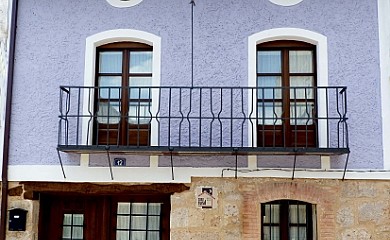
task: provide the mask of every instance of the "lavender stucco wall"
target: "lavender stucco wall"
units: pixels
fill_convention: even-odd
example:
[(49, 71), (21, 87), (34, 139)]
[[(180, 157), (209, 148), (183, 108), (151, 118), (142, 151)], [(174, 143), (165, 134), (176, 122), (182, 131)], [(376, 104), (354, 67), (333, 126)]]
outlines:
[[(127, 28), (149, 32), (162, 37), (162, 46), (161, 81), (162, 85), (190, 85), (190, 45), (191, 7), (188, 0), (145, 0), (135, 7), (118, 9), (110, 6), (105, 0), (22, 0), (19, 5), (14, 94), (13, 104), (10, 160), (12, 164), (59, 164), (56, 151), (57, 136), (59, 85), (83, 85), (85, 41), (87, 37), (96, 33), (112, 29)], [(305, 0), (300, 4), (290, 7), (283, 7), (275, 5), (266, 0), (249, 0), (241, 1), (229, 0), (215, 1), (197, 0), (195, 8), (194, 39), (195, 61), (194, 59), (195, 84), (199, 86), (246, 86), (248, 81), (247, 44), (248, 36), (267, 29), (285, 27), (302, 28), (320, 33), (328, 37), (329, 71), (329, 85), (348, 85), (348, 109), (351, 153), (350, 168), (383, 168), (381, 137), (380, 106), (380, 84), (377, 9), (377, 3), (372, 0), (353, 0), (339, 1)], [(77, 164), (78, 155), (65, 154), (64, 159), (67, 164)], [(343, 166), (343, 156), (334, 162), (334, 168)]]

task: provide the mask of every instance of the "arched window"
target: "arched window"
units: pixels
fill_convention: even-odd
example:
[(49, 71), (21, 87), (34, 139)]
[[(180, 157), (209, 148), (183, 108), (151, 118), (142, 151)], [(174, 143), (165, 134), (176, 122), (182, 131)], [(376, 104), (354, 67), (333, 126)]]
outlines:
[(258, 111), (257, 146), (262, 147), (314, 147), (318, 146), (317, 133), (316, 111), (317, 107), (316, 98), (316, 46), (305, 42), (288, 40), (275, 41), (265, 42), (257, 45), (257, 106)]
[(261, 222), (262, 240), (316, 240), (316, 225), (315, 216), (316, 212), (315, 205), (305, 202), (290, 200), (279, 200), (261, 204)]
[(152, 93), (151, 95), (152, 77), (153, 47), (146, 44), (135, 42), (120, 42), (103, 45), (97, 48), (96, 75), (96, 80), (95, 85), (98, 91), (95, 94), (95, 111), (97, 115), (94, 126), (94, 134), (95, 143), (99, 145), (126, 145), (141, 146), (150, 145), (151, 119), (151, 113)]

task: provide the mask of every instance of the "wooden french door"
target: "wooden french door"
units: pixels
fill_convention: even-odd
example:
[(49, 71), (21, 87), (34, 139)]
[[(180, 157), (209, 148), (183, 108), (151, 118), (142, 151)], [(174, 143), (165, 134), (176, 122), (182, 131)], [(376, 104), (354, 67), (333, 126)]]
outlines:
[(110, 229), (108, 225), (104, 223), (104, 216), (109, 215), (110, 213), (110, 206), (107, 199), (101, 198), (65, 196), (59, 196), (51, 195), (49, 196), (43, 196), (41, 200), (41, 209), (39, 233), (39, 239), (52, 240), (59, 240), (72, 239), (77, 240), (102, 239), (110, 239)]
[(96, 85), (98, 88), (95, 94), (95, 110), (96, 116), (94, 124), (94, 143), (100, 145), (143, 146), (150, 145), (151, 117), (151, 112), (152, 92), (150, 87), (152, 84), (152, 46), (144, 44), (132, 42), (120, 42), (100, 46), (97, 50), (96, 75)]
[(317, 146), (317, 131), (316, 110), (317, 106), (316, 97), (316, 61), (315, 46), (308, 43), (293, 41), (276, 41), (263, 43), (258, 45), (257, 50), (257, 116), (258, 120), (257, 133), (257, 143), (258, 147), (313, 147)]
[(125, 196), (91, 196), (49, 195), (41, 194), (40, 209), (39, 236), (39, 240), (169, 240), (170, 226), (169, 220), (170, 208), (169, 195)]

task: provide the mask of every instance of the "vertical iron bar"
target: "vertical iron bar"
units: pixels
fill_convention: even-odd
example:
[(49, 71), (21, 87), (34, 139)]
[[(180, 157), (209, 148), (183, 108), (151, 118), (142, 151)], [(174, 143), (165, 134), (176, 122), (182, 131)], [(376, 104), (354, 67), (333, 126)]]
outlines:
[(233, 147), (233, 108), (234, 110), (233, 105), (233, 88), (230, 89), (230, 93), (231, 97), (230, 95), (231, 100), (230, 105), (230, 112), (231, 116), (230, 123), (230, 147)]
[[(307, 149), (308, 145), (308, 126), (310, 119), (310, 113), (308, 109), (308, 100), (307, 91), (307, 87), (304, 87), (305, 93), (305, 108), (307, 116), (307, 118), (305, 126), (305, 146)], [(313, 123), (314, 125), (314, 122)]]
[(190, 148), (191, 146), (191, 125), (190, 116), (192, 109), (192, 92), (193, 88), (191, 86), (190, 90), (189, 105), (190, 103), (189, 108), (189, 110), (187, 114), (187, 120), (189, 124), (188, 134), (189, 146)]
[(156, 136), (157, 134), (157, 145), (160, 146), (160, 138), (161, 140), (160, 135), (161, 129), (159, 117), (158, 117), (160, 113), (161, 109), (162, 93), (161, 95), (162, 91), (162, 87), (158, 88), (159, 94), (159, 99), (157, 109), (156, 116), (157, 128), (158, 130)]
[(66, 104), (65, 109), (66, 109), (65, 118), (65, 136), (66, 134), (65, 144), (68, 145), (69, 143), (69, 124), (68, 115), (70, 111), (71, 97), (71, 90), (69, 87), (69, 92), (68, 92), (66, 100)]
[(344, 119), (346, 134), (345, 139), (346, 137), (346, 146), (343, 147), (349, 148), (349, 136), (348, 125), (346, 121), (347, 119), (347, 93), (346, 88), (344, 88), (345, 100), (345, 108)]
[(243, 115), (243, 119), (241, 129), (241, 147), (244, 147), (244, 134), (245, 122), (247, 117), (245, 113), (244, 106), (244, 90), (245, 89), (241, 88), (241, 104), (240, 104), (242, 108), (241, 109)]
[(294, 93), (294, 107), (295, 113), (294, 120), (295, 124), (294, 129), (295, 130), (294, 135), (294, 147), (297, 148), (298, 134), (297, 123), (298, 125), (298, 113), (297, 109), (298, 111), (297, 104), (297, 87), (293, 87)]
[(209, 147), (212, 147), (212, 141), (213, 133), (213, 129), (212, 131), (213, 127), (212, 126), (215, 119), (215, 116), (213, 110), (213, 93), (212, 95), (213, 90), (214, 89), (210, 88), (210, 111), (212, 116), (212, 120), (210, 122), (210, 133), (209, 138), (210, 144), (209, 142)]
[(273, 119), (273, 141), (272, 146), (275, 147), (276, 147), (276, 128), (277, 116), (276, 119), (274, 119), (277, 115), (275, 109), (275, 89), (273, 86), (272, 91), (272, 97), (273, 111), (273, 115), (271, 119)]
[(265, 88), (263, 87), (261, 88), (262, 92), (262, 102), (261, 100), (262, 106), (262, 147), (265, 147), (265, 127), (266, 121), (265, 123), (266, 119), (265, 108), (266, 107), (265, 104)]
[(137, 145), (135, 146), (139, 147), (140, 145), (140, 124), (141, 112), (140, 108), (141, 110), (141, 98), (142, 88), (140, 87), (138, 87), (138, 107), (137, 111), (138, 110), (136, 115), (137, 117)]
[(77, 109), (76, 126), (76, 144), (78, 147), (79, 143), (79, 131), (80, 115), (80, 108), (81, 100), (80, 102), (81, 96), (81, 88), (78, 89), (77, 104)]
[(336, 106), (337, 112), (339, 116), (339, 120), (337, 124), (337, 137), (338, 143), (337, 147), (340, 148), (340, 123), (342, 120), (342, 116), (339, 109), (339, 103), (338, 90), (336, 87), (335, 91), (336, 99)]
[(180, 122), (179, 123), (179, 128), (178, 145), (180, 148), (181, 144), (181, 138), (182, 124), (184, 117), (182, 110), (182, 89), (180, 86), (179, 91), (179, 112), (181, 116), (180, 118), (181, 118)]
[(199, 90), (199, 147), (202, 147), (202, 87), (200, 87)]
[(326, 97), (326, 114), (325, 118), (326, 116), (327, 130), (327, 147), (330, 147), (331, 146), (330, 133), (330, 128), (329, 124), (332, 122), (330, 122), (329, 111), (329, 93), (328, 88), (325, 89)]
[(220, 124), (220, 147), (222, 147), (223, 131), (222, 132), (223, 127), (223, 124), (221, 120), (220, 115), (222, 113), (223, 109), (223, 90), (224, 89), (220, 88), (220, 99), (221, 97), (220, 104), (220, 110), (218, 114), (218, 120)]
[(91, 106), (91, 89), (93, 88), (89, 87), (88, 88), (88, 112), (90, 116), (89, 121), (88, 119), (87, 133), (86, 131), (87, 136), (86, 137), (86, 141), (85, 146), (88, 146), (89, 142), (89, 138), (90, 134), (89, 133), (92, 127), (91, 128), (91, 123), (93, 119), (93, 114), (90, 108)]
[[(248, 147), (253, 147), (258, 145), (255, 142), (255, 135), (257, 135), (257, 133), (254, 133), (255, 125), (253, 124), (252, 117), (254, 111), (254, 107), (255, 107), (253, 103), (254, 102), (254, 98), (256, 99), (255, 103), (257, 106), (257, 97), (255, 96), (255, 92), (257, 95), (257, 91), (253, 88), (250, 89), (251, 93), (251, 109), (249, 115), (248, 113), (248, 118), (251, 126), (252, 134), (252, 140), (251, 138), (252, 144), (253, 145)], [(256, 115), (257, 113), (259, 111), (256, 111)], [(249, 128), (249, 123), (248, 126)], [(257, 117), (256, 118), (257, 120)], [(256, 128), (257, 130), (257, 127)]]
[(171, 112), (172, 96), (172, 88), (169, 88), (169, 96), (168, 113), (168, 148), (171, 144)]
[(62, 88), (60, 88), (60, 92), (59, 107), (59, 117), (60, 115), (59, 119), (58, 136), (58, 145), (62, 145), (62, 140), (61, 142), (62, 136), (62, 123), (63, 119), (62, 121), (63, 115), (62, 111), (63, 99), (63, 93)]

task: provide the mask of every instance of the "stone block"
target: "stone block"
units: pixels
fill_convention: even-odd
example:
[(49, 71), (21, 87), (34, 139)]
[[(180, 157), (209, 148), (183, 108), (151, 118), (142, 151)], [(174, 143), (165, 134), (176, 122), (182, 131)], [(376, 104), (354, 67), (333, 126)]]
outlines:
[(178, 209), (173, 209), (171, 213), (171, 227), (174, 228), (188, 227), (189, 217), (189, 212), (187, 208), (176, 208)]
[(341, 209), (337, 211), (337, 215), (336, 219), (337, 223), (341, 225), (343, 227), (348, 227), (353, 225), (355, 221), (354, 217), (354, 213), (352, 209), (348, 207), (344, 208), (341, 208)]
[(368, 240), (373, 239), (370, 233), (365, 229), (347, 229), (342, 235), (342, 236), (341, 240)]
[(359, 206), (358, 209), (359, 218), (359, 222), (373, 222), (377, 223), (377, 224), (385, 221), (385, 217), (389, 217), (388, 216), (385, 211), (386, 207), (385, 203), (381, 202), (367, 202), (369, 203), (364, 203)]

